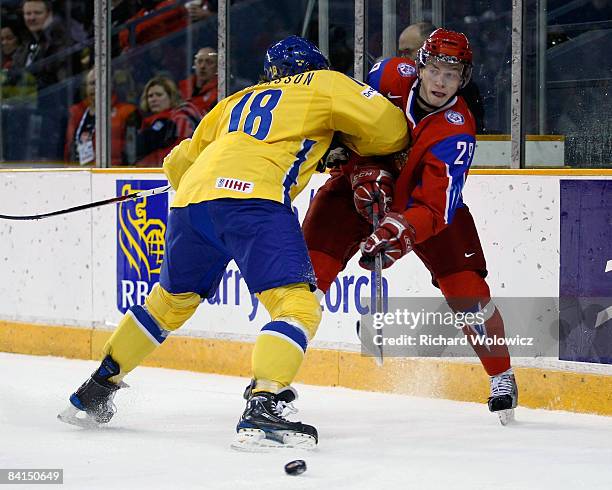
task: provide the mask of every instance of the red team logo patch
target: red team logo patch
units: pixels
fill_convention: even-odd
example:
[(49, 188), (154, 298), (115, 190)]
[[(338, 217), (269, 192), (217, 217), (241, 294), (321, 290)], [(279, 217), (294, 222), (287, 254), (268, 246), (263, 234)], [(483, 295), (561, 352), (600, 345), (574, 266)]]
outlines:
[(448, 110), (445, 112), (445, 116), (448, 122), (455, 125), (463, 125), (465, 122), (464, 116), (460, 113), (452, 110)]
[(416, 69), (413, 65), (406, 63), (402, 63), (398, 64), (397, 69), (399, 73), (402, 77), (411, 77), (416, 75)]

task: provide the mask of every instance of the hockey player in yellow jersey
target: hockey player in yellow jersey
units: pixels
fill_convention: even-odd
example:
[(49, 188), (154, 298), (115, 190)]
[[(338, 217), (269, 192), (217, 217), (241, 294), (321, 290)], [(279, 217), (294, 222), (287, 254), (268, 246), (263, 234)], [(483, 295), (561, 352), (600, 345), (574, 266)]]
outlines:
[[(306, 186), (318, 163), (329, 147), (335, 131), (339, 131), (341, 139), (347, 146), (363, 155), (392, 153), (405, 142), (400, 111), (391, 111), (385, 99), (368, 86), (333, 70), (317, 70), (290, 76), (275, 78), (237, 93), (219, 103), (196, 130), (191, 140), (185, 140), (174, 148), (164, 163), (164, 169), (177, 194), (172, 206), (177, 207), (219, 198), (247, 199), (260, 198), (287, 204)], [(394, 115), (388, 119), (384, 117), (389, 111)]]
[(371, 88), (329, 68), (329, 63), (315, 45), (294, 35), (268, 48), (264, 65), (265, 81), (225, 98), (203, 119), (192, 136), (175, 147), (164, 160), (164, 171), (176, 193), (169, 212), (165, 254), (159, 284), (155, 286), (143, 305), (130, 308), (104, 348), (102, 364), (70, 398), (70, 406), (59, 416), (62, 421), (82, 425), (107, 423), (114, 413), (113, 396), (122, 384), (122, 378), (191, 317), (203, 298), (213, 296), (229, 260), (235, 260), (251, 292), (256, 294), (272, 318), (259, 332), (252, 354), (252, 382), (244, 394), (248, 404), (237, 426), (234, 447), (287, 446), (313, 447), (319, 439), (314, 426), (288, 420), (282, 412), (297, 396), (291, 385), (321, 319), (321, 307), (313, 292), (317, 284), (298, 220), (292, 209), (291, 200), (306, 186), (335, 134), (345, 146), (362, 155), (387, 154), (401, 150), (409, 143), (404, 113)]

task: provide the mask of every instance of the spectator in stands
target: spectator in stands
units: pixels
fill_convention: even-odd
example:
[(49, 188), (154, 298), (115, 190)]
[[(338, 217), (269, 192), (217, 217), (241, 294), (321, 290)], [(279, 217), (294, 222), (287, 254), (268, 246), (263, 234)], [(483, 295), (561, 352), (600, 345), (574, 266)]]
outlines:
[[(95, 71), (92, 67), (85, 77), (84, 92), (85, 96), (82, 101), (70, 107), (69, 112), (69, 120), (66, 133), (64, 156), (65, 162), (77, 162), (83, 165), (93, 163), (95, 159)], [(138, 123), (137, 106), (120, 101), (114, 92), (111, 101), (111, 165), (121, 165), (127, 163), (126, 150), (126, 140), (129, 128), (135, 128)]]
[(417, 50), (422, 46), (424, 41), (436, 28), (433, 24), (426, 22), (418, 22), (410, 25), (403, 30), (400, 35), (398, 41), (398, 56), (416, 60)]
[(1, 52), (0, 50), (1, 67), (3, 70), (7, 70), (11, 68), (13, 64), (13, 55), (21, 43), (19, 36), (17, 27), (13, 24), (6, 24), (1, 27), (0, 32), (0, 40)]
[(126, 51), (135, 45), (143, 45), (165, 36), (169, 34), (186, 28), (188, 24), (188, 17), (187, 10), (182, 6), (180, 2), (173, 0), (142, 0), (143, 7), (128, 21), (128, 28), (120, 32), (119, 37), (120, 45), (123, 51)]
[[(36, 78), (39, 89), (52, 85), (65, 78), (69, 75), (72, 69), (72, 59), (70, 54), (60, 55), (74, 43), (59, 18), (53, 18), (52, 3), (48, 0), (23, 0), (22, 5), (23, 16), (27, 31), (27, 38), (22, 46), (17, 49), (13, 58), (13, 69), (27, 70)], [(47, 58), (49, 62), (42, 62)]]
[(186, 3), (185, 6), (188, 13), (189, 21), (193, 23), (203, 20), (215, 14), (217, 9), (217, 2), (206, 0), (193, 0)]
[[(413, 59), (415, 59), (418, 50), (430, 34), (438, 28), (428, 22), (419, 22), (408, 26), (401, 33), (398, 40), (398, 56)], [(457, 93), (463, 97), (474, 116), (476, 121), (476, 128), (478, 133), (484, 132), (484, 108), (478, 85), (471, 79), (467, 86), (462, 89)]]
[(218, 95), (217, 62), (217, 54), (216, 50), (210, 47), (205, 47), (198, 50), (194, 58), (193, 68), (195, 73), (191, 77), (181, 81), (179, 84), (179, 90), (182, 98), (192, 103), (203, 116), (213, 108), (217, 101)]
[(161, 166), (164, 156), (180, 141), (191, 136), (200, 119), (200, 115), (196, 107), (191, 103), (182, 101), (175, 83), (166, 76), (157, 76), (148, 81), (144, 88), (141, 98), (140, 107), (145, 117), (144, 118), (137, 139), (137, 166)]
[(11, 104), (14, 102), (34, 101), (37, 93), (36, 81), (31, 74), (12, 70), (14, 55), (21, 43), (19, 24), (13, 20), (3, 24), (0, 30), (0, 63), (0, 98), (5, 103)]
[[(111, 27), (115, 33), (116, 32), (115, 29), (128, 22), (131, 18), (135, 17), (139, 10), (138, 2), (134, 0), (112, 0), (111, 17)], [(112, 57), (115, 58), (119, 56), (122, 50), (119, 38), (119, 33), (116, 33), (111, 37), (111, 45)]]

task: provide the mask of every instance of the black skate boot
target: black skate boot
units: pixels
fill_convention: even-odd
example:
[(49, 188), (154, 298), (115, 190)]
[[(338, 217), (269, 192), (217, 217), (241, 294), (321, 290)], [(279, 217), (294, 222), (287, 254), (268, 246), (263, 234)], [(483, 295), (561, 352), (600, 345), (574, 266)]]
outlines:
[(497, 413), (501, 424), (504, 425), (514, 420), (514, 409), (517, 405), (518, 401), (518, 388), (511, 368), (503, 373), (490, 377), (491, 389), (490, 396), (488, 400), (489, 411)]
[(120, 373), (119, 365), (110, 356), (106, 356), (97, 370), (70, 396), (70, 405), (57, 416), (59, 420), (70, 424), (88, 428), (98, 427), (109, 422), (116, 411), (113, 399), (116, 391), (121, 388), (127, 386), (125, 383), (115, 384), (108, 379)]
[(288, 421), (285, 416), (298, 412), (291, 403), (297, 398), (297, 394), (293, 388), (287, 387), (276, 394), (268, 392), (262, 392), (252, 393), (248, 387), (244, 397), (248, 397), (246, 408), (236, 428), (237, 434), (232, 447), (239, 450), (250, 451), (259, 451), (277, 447), (299, 448), (310, 449), (315, 447), (318, 441), (317, 429), (312, 426), (298, 422)]

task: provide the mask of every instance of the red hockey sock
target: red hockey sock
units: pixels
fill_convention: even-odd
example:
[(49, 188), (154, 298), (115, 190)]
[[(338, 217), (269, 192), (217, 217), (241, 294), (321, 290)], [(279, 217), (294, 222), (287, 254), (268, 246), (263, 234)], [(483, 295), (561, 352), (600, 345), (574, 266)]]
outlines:
[[(505, 338), (505, 333), (503, 320), (499, 312), (491, 302), (489, 288), (485, 280), (478, 273), (471, 271), (464, 271), (436, 279), (448, 303), (454, 311), (471, 311), (475, 313), (489, 304), (487, 310), (496, 309), (492, 312), (487, 313), (488, 318), (483, 322), (487, 338)], [(486, 346), (473, 343), (478, 334), (473, 328), (468, 326), (463, 329), (464, 333), (468, 336), (468, 340), (479, 357), (484, 368), (489, 376), (494, 376), (507, 370), (511, 367), (509, 351), (505, 345), (496, 345)]]

